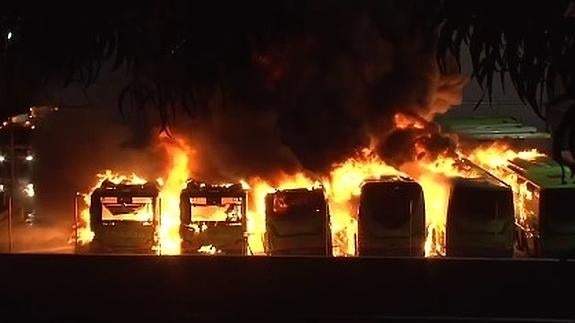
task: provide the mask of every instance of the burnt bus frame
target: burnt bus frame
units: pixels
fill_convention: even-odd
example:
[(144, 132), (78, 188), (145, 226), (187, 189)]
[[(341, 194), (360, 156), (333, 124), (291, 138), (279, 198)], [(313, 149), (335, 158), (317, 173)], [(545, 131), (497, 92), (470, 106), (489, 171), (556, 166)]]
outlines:
[[(321, 192), (323, 197), (324, 205), (324, 224), (325, 247), (324, 256), (333, 256), (333, 240), (331, 228), (331, 217), (329, 205), (324, 189), (315, 188), (311, 190), (307, 190), (311, 193)], [(269, 247), (269, 240), (270, 240), (268, 231), (268, 206), (273, 203), (273, 199), (277, 193), (295, 191), (299, 189), (286, 189), (284, 190), (277, 190), (271, 193), (266, 194), (265, 201), (265, 223), (266, 231), (264, 241), (264, 248), (265, 254), (271, 256), (275, 254)], [(274, 213), (272, 209), (269, 213)]]
[[(97, 189), (91, 194), (90, 199), (89, 213), (90, 217), (90, 227), (93, 232), (95, 227), (106, 227), (102, 224), (105, 222), (115, 222), (113, 221), (102, 221), (102, 209), (101, 198), (106, 197), (124, 197), (128, 198), (141, 197), (151, 198), (153, 207), (152, 230), (151, 242), (156, 241), (157, 228), (161, 225), (161, 200), (159, 196), (159, 190), (156, 188), (148, 188), (143, 185), (116, 185), (118, 186), (105, 187), (101, 187)], [(78, 220), (77, 211), (78, 213), (77, 201), (75, 204), (76, 220)], [(77, 226), (76, 224), (76, 247), (78, 247), (77, 238), (78, 240)], [(80, 195), (76, 194), (76, 202)], [(97, 239), (95, 235), (93, 239)], [(150, 249), (150, 253), (154, 252)], [(88, 246), (92, 243), (91, 241)]]
[[(192, 211), (191, 213), (192, 204), (190, 201), (191, 198), (207, 198), (207, 205), (220, 205), (218, 204), (209, 204), (210, 199), (215, 200), (220, 200), (227, 197), (234, 198), (242, 198), (241, 208), (242, 216), (240, 221), (242, 229), (242, 240), (241, 251), (242, 255), (247, 255), (249, 247), (248, 243), (247, 226), (247, 213), (248, 195), (246, 189), (236, 190), (223, 187), (210, 187), (203, 189), (201, 188), (197, 189), (188, 187), (183, 190), (180, 195), (180, 235), (182, 238), (182, 244), (184, 241), (184, 230), (188, 230), (185, 226), (194, 224), (215, 223), (226, 223), (222, 221), (208, 221), (204, 220), (200, 221), (194, 221)], [(185, 253), (183, 249), (181, 253)]]

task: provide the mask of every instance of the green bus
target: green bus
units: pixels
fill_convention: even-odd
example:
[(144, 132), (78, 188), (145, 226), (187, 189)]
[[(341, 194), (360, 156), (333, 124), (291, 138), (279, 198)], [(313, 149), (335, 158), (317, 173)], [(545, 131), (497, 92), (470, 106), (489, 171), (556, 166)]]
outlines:
[(513, 253), (514, 212), (513, 195), (511, 187), (474, 164), (467, 160), (461, 160), (465, 167), (470, 170), (470, 177), (457, 177), (452, 179), (450, 194), (447, 210), (446, 229), (446, 256), (455, 257), (512, 257)]
[(561, 179), (561, 166), (551, 158), (545, 157), (540, 157), (530, 161), (521, 159), (512, 160), (506, 167), (506, 171), (517, 176), (518, 187), (515, 191), (516, 221), (517, 225), (516, 234), (516, 254), (520, 256), (543, 257), (575, 257), (575, 212), (569, 209), (570, 202), (575, 201), (575, 182), (563, 183)]
[(387, 176), (379, 179), (366, 181), (362, 183), (358, 215), (358, 231), (356, 252), (358, 256), (410, 256), (423, 257), (425, 240), (425, 203), (422, 187), (412, 179), (398, 176)]
[(549, 133), (540, 131), (535, 127), (523, 124), (513, 117), (497, 116), (448, 117), (439, 117), (435, 120), (443, 133), (457, 135), (460, 146), (465, 149), (467, 148), (472, 149), (482, 144), (497, 141), (501, 141), (507, 143), (511, 148), (520, 150), (535, 148), (546, 153), (550, 152), (551, 146), (551, 136)]
[(330, 215), (324, 189), (319, 187), (314, 189), (302, 188), (280, 190), (267, 194), (265, 198), (266, 209), (265, 214), (266, 231), (265, 238), (265, 250), (268, 255), (332, 256), (332, 240), (330, 226)]

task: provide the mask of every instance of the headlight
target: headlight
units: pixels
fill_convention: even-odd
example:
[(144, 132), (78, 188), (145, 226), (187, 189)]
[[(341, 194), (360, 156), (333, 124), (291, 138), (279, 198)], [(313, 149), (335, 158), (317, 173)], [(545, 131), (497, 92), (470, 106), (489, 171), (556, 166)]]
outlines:
[(25, 157), (25, 160), (27, 161), (31, 161), (35, 158), (31, 155), (29, 155)]

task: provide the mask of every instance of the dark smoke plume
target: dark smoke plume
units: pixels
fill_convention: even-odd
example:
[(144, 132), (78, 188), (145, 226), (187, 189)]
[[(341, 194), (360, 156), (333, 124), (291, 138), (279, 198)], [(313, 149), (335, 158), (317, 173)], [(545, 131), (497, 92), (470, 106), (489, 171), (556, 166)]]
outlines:
[(269, 52), (265, 62), (270, 74), (270, 82), (284, 95), (279, 102), (279, 114), (278, 125), (282, 141), (291, 148), (305, 168), (319, 172), (326, 172), (332, 164), (348, 157), (359, 149), (368, 145), (373, 137), (377, 141), (382, 157), (398, 163), (415, 158), (411, 154), (417, 141), (438, 153), (453, 144), (437, 133), (424, 136), (404, 130), (394, 135), (393, 115), (398, 112), (408, 113), (430, 121), (433, 117), (460, 103), (465, 79), (456, 73), (443, 75), (438, 70), (435, 58), (435, 45), (436, 31), (425, 24), (414, 30), (407, 21), (423, 17), (411, 16), (391, 6), (389, 11), (381, 16), (375, 16), (361, 8), (354, 8), (335, 14), (329, 11), (329, 18), (320, 15), (315, 21), (304, 25), (305, 33), (293, 37), (290, 48)]
[(438, 130), (431, 127), (421, 129), (416, 129), (412, 128), (404, 129), (397, 129), (392, 131), (383, 138), (376, 147), (376, 151), (383, 160), (390, 165), (398, 168), (407, 163), (419, 160), (434, 160), (441, 156), (448, 156), (455, 157), (455, 149), (457, 145), (456, 141), (451, 137), (441, 134)]
[[(271, 41), (266, 46), (252, 47), (252, 65), (235, 73), (219, 91), (206, 92), (209, 97), (202, 109), (206, 112), (189, 119), (180, 113), (171, 125), (174, 133), (188, 138), (200, 159), (196, 173), (214, 179), (234, 179), (255, 176), (271, 176), (279, 171), (290, 172), (303, 169), (318, 173), (326, 173), (333, 164), (349, 157), (375, 139), (381, 155), (392, 162), (400, 163), (415, 158), (411, 153), (416, 143), (429, 147), (431, 154), (439, 153), (452, 144), (436, 133), (430, 134), (413, 133), (393, 134), (393, 115), (398, 112), (406, 112), (430, 122), (435, 114), (442, 113), (460, 102), (464, 79), (458, 74), (441, 75), (437, 67), (435, 51), (436, 31), (431, 21), (426, 23), (426, 12), (403, 8), (399, 2), (392, 1), (380, 4), (384, 9), (373, 10), (375, 4), (353, 6), (340, 3), (312, 3), (302, 11), (286, 13), (283, 23), (291, 26), (281, 40)], [(159, 124), (159, 117), (155, 116), (149, 125), (150, 129)], [(414, 25), (412, 21), (424, 21)], [(135, 122), (140, 127), (145, 123)]]
[[(192, 158), (191, 174), (205, 180), (234, 180), (253, 176), (272, 177), (280, 171), (287, 173), (303, 170), (324, 174), (335, 163), (347, 158), (376, 139), (379, 154), (397, 165), (412, 159), (416, 142), (438, 152), (450, 145), (439, 136), (404, 130), (394, 133), (392, 116), (397, 112), (408, 112), (428, 120), (459, 102), (463, 83), (459, 75), (440, 75), (435, 62), (435, 24), (430, 19), (425, 5), (402, 1), (365, 1), (356, 5), (349, 2), (319, 1), (283, 13), (277, 21), (285, 35), (266, 41), (261, 40), (263, 32), (255, 33), (253, 46), (240, 48), (251, 55), (250, 65), (228, 69), (229, 75), (214, 89), (210, 80), (202, 91), (190, 88), (202, 104), (191, 117), (179, 112), (169, 126), (175, 135), (184, 136), (195, 152)], [(132, 105), (129, 96), (122, 105), (124, 116), (118, 114), (118, 100), (125, 82), (120, 69), (113, 73), (108, 71), (86, 93), (78, 87), (68, 89), (55, 100), (52, 87), (46, 90), (47, 102), (63, 101), (62, 112), (49, 117), (39, 130), (36, 143), (38, 158), (37, 194), (42, 212), (69, 224), (71, 220), (74, 192), (86, 192), (96, 180), (95, 175), (106, 169), (153, 178), (163, 175), (167, 161), (154, 144), (164, 116), (158, 115), (153, 103), (144, 108)], [(158, 75), (178, 75), (184, 82), (188, 77), (196, 78), (174, 63), (169, 68), (154, 60)], [(185, 41), (179, 51), (189, 48), (200, 55), (204, 46), (218, 45), (220, 40), (209, 37), (209, 41)], [(87, 104), (87, 109), (64, 109), (71, 100), (80, 105)], [(226, 55), (213, 57), (214, 61), (233, 58), (234, 50)], [(177, 53), (164, 59), (184, 59), (185, 55)], [(206, 68), (206, 77), (217, 77), (210, 68)], [(266, 27), (253, 25), (254, 29)]]
[[(392, 116), (397, 112), (409, 112), (431, 121), (434, 113), (440, 113), (458, 102), (463, 83), (459, 75), (440, 75), (435, 62), (435, 27), (424, 9), (404, 8), (401, 1), (363, 2), (361, 6), (338, 2), (310, 4), (304, 8), (284, 13), (281, 24), (289, 25), (283, 38), (250, 48), (252, 59), (251, 65), (235, 71), (220, 90), (202, 92), (207, 99), (202, 109), (205, 113), (194, 115), (192, 119), (179, 112), (170, 126), (175, 134), (185, 136), (196, 152), (194, 175), (219, 179), (234, 179), (252, 176), (271, 176), (278, 171), (290, 172), (302, 169), (324, 173), (336, 162), (343, 160), (376, 139), (382, 156), (392, 159), (406, 151), (411, 152), (416, 134), (393, 134)], [(157, 173), (164, 161), (152, 146), (161, 120), (151, 104), (148, 110), (131, 109), (128, 101), (123, 105), (125, 116), (123, 120), (118, 115), (116, 101), (112, 99), (104, 103), (98, 103), (91, 112), (80, 112), (66, 120), (54, 121), (48, 128), (54, 133), (43, 135), (44, 155), (51, 154), (53, 160), (45, 164), (50, 169), (62, 169), (47, 176), (70, 191), (85, 189), (97, 171), (107, 168), (123, 171), (134, 171), (142, 174)], [(101, 80), (99, 86), (115, 89), (109, 96), (117, 98), (122, 87), (115, 83), (107, 84)], [(436, 140), (428, 138), (422, 141), (429, 146), (436, 145)]]

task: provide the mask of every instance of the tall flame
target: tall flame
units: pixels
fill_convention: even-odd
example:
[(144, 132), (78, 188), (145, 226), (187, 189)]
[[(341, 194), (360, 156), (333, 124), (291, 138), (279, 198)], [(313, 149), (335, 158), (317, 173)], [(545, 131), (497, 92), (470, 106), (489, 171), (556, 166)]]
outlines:
[(162, 255), (176, 255), (181, 253), (181, 239), (179, 231), (180, 227), (180, 194), (190, 176), (190, 156), (192, 153), (192, 149), (182, 138), (176, 137), (171, 137), (163, 133), (160, 137), (160, 144), (169, 158), (167, 170), (167, 176), (165, 180), (161, 179), (161, 189), (160, 193), (161, 203), (161, 214), (159, 234), (159, 250)]
[[(424, 247), (426, 257), (442, 256), (446, 254), (446, 247), (445, 242), (448, 205), (451, 191), (451, 179), (456, 177), (471, 178), (480, 176), (472, 170), (467, 168), (459, 158), (449, 155), (450, 151), (445, 151), (432, 158), (427, 152), (425, 147), (418, 142), (415, 142), (415, 148), (416, 160), (403, 165), (399, 168), (408, 174), (421, 185), (424, 194), (425, 206), (426, 228), (426, 239)], [(395, 126), (399, 129), (412, 129), (419, 130), (427, 128), (423, 121), (398, 112), (394, 117)], [(423, 136), (427, 136), (431, 134), (424, 133)]]
[(361, 185), (365, 180), (377, 178), (388, 175), (405, 175), (394, 168), (386, 164), (369, 149), (364, 149), (359, 157), (351, 158), (340, 164), (334, 165), (329, 177), (323, 179), (329, 201), (333, 239), (334, 255), (338, 256), (355, 255), (356, 250), (355, 246), (355, 242), (357, 234), (357, 224), (358, 200), (361, 190)]
[(265, 254), (264, 243), (266, 229), (265, 220), (265, 196), (270, 193), (273, 193), (276, 189), (281, 190), (299, 188), (312, 188), (320, 183), (311, 179), (302, 172), (291, 174), (280, 174), (275, 180), (271, 181), (257, 177), (249, 180), (246, 184), (250, 189), (250, 195), (248, 208), (247, 221), (248, 241), (250, 254), (257, 255), (261, 255)]
[[(181, 138), (171, 137), (161, 134), (159, 144), (169, 158), (169, 162), (166, 172), (165, 180), (161, 177), (156, 180), (161, 187), (160, 194), (160, 224), (157, 230), (159, 240), (154, 248), (158, 253), (166, 255), (180, 254), (180, 240), (179, 227), (180, 223), (179, 198), (181, 190), (183, 189), (189, 176), (189, 158), (193, 152), (189, 145)], [(100, 186), (106, 180), (110, 181), (116, 184), (124, 183), (129, 184), (145, 184), (147, 180), (135, 174), (127, 175), (119, 174), (107, 169), (104, 173), (97, 174), (97, 181), (88, 194), (82, 194), (83, 201), (85, 205), (79, 212), (79, 223), (76, 224), (77, 232), (76, 239), (80, 245), (84, 245), (92, 241), (94, 234), (91, 230), (90, 225), (90, 216), (89, 209), (91, 193)]]

